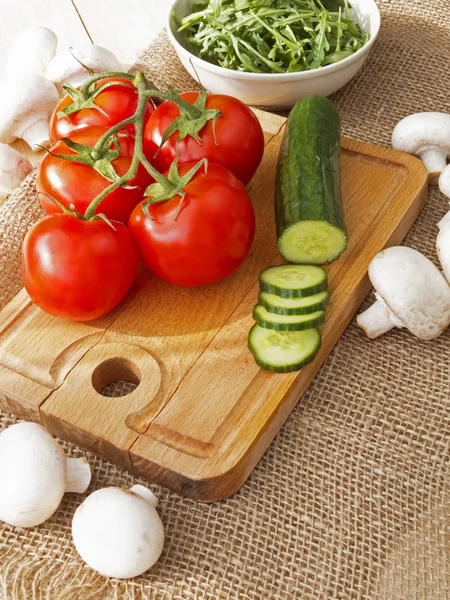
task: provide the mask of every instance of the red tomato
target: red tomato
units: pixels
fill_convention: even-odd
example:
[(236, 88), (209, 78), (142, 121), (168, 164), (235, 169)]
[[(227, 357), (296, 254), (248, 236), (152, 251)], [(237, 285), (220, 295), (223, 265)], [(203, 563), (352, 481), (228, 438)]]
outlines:
[(103, 316), (116, 306), (127, 293), (135, 278), (139, 261), (136, 245), (128, 229), (122, 223), (114, 222), (114, 229), (102, 219), (85, 221), (69, 214), (60, 214), (46, 217), (34, 225), (28, 232), (24, 241), (22, 253), (22, 268), (24, 285), (30, 297), (39, 308), (52, 315), (78, 321), (90, 320)]
[[(237, 99), (226, 95), (208, 94), (206, 108), (219, 110), (222, 116), (215, 123), (215, 138), (212, 120), (208, 121), (199, 134), (202, 145), (189, 135), (176, 146), (179, 135), (177, 131), (169, 138), (155, 157), (165, 131), (180, 114), (177, 105), (170, 101), (165, 101), (155, 109), (147, 123), (144, 133), (144, 151), (148, 159), (153, 162), (159, 171), (167, 170), (175, 157), (178, 149), (179, 164), (198, 161), (204, 158), (224, 166), (230, 171), (245, 185), (251, 180), (261, 161), (264, 150), (264, 136), (260, 123), (249, 107)], [(192, 104), (197, 100), (199, 92), (187, 92), (181, 94), (181, 98)]]
[[(103, 113), (94, 108), (83, 109), (70, 115), (58, 118), (57, 113), (74, 102), (69, 95), (64, 96), (56, 107), (50, 120), (50, 139), (51, 145), (63, 137), (68, 137), (71, 132), (93, 126), (100, 126), (108, 128), (134, 115), (137, 107), (138, 99), (137, 89), (129, 80), (117, 78), (105, 78), (96, 83), (97, 87), (109, 81), (118, 81), (123, 82), (127, 85), (113, 85), (100, 92), (94, 101), (102, 109)], [(153, 111), (153, 104), (149, 101), (144, 117), (144, 125)], [(134, 125), (128, 125), (127, 130), (134, 135)]]
[[(143, 261), (149, 270), (170, 283), (185, 287), (196, 287), (219, 281), (234, 272), (245, 259), (251, 247), (254, 236), (255, 226), (254, 211), (249, 197), (244, 187), (237, 178), (222, 166), (209, 163), (207, 175), (202, 168), (194, 176), (190, 183), (184, 187), (185, 196), (178, 215), (180, 196), (176, 196), (168, 201), (148, 206), (152, 220), (143, 213), (143, 202), (135, 208), (130, 218), (129, 227), (137, 242)], [(180, 176), (184, 175), (194, 164), (188, 164), (180, 167)]]
[[(68, 207), (73, 204), (80, 213), (84, 214), (91, 201), (111, 183), (99, 173), (89, 166), (57, 158), (47, 153), (41, 161), (37, 174), (37, 190), (45, 194), (39, 194), (40, 203), (47, 215), (61, 212), (60, 208), (45, 195), (46, 194), (60, 202), (63, 206)], [(145, 189), (153, 180), (141, 164), (138, 169), (136, 177), (128, 182), (128, 186), (138, 186), (134, 189), (118, 188), (106, 196), (97, 209), (96, 214), (103, 213), (110, 219), (126, 223), (133, 209), (142, 199)], [(120, 138), (121, 155), (112, 163), (118, 175), (123, 175), (128, 169), (132, 160), (134, 145), (134, 138), (130, 136)], [(96, 142), (107, 129), (103, 127), (92, 127), (73, 132), (69, 137), (74, 142), (94, 146)], [(58, 154), (75, 154), (62, 140), (52, 146), (51, 152)]]

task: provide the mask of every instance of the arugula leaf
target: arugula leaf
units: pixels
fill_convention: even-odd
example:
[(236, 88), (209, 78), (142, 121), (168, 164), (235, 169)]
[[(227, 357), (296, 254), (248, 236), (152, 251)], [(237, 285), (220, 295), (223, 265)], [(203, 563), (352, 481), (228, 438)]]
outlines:
[(346, 58), (367, 43), (369, 37), (349, 16), (349, 0), (191, 0), (192, 13), (182, 19), (179, 30), (185, 32), (185, 40), (190, 50), (195, 52), (203, 59), (230, 69), (262, 73), (283, 73), (319, 68)]
[(324, 7), (324, 9), (330, 12), (339, 12), (339, 9), (345, 7), (345, 2), (342, 0), (322, 0), (322, 3)]

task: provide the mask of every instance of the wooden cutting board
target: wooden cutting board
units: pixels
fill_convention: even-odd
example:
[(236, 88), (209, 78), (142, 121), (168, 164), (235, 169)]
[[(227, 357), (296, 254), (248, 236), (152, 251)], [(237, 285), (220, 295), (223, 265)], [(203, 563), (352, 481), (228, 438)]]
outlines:
[[(252, 309), (257, 300), (259, 271), (278, 262), (273, 210), (275, 169), (285, 118), (257, 111), (265, 133), (266, 145), (263, 162), (249, 189), (255, 207), (257, 232), (251, 253), (239, 270), (225, 281), (200, 289), (178, 289), (142, 270), (126, 300), (111, 313), (98, 321), (82, 324), (54, 318), (35, 308), (23, 290), (0, 314), (0, 406), (26, 420), (39, 421), (54, 434), (101, 455), (130, 470), (192, 498), (209, 501), (222, 499), (234, 493), (245, 481), (345, 329), (369, 291), (367, 271), (371, 259), (385, 247), (400, 243), (419, 213), (426, 197), (427, 173), (420, 160), (395, 151), (347, 139), (342, 139), (342, 186), (350, 248), (328, 268), (331, 297), (323, 330), (323, 345), (315, 361), (298, 373), (274, 374), (258, 368), (247, 348), (247, 335), (252, 323)], [(138, 385), (134, 391), (120, 398), (106, 397), (99, 392), (109, 383), (122, 379)]]

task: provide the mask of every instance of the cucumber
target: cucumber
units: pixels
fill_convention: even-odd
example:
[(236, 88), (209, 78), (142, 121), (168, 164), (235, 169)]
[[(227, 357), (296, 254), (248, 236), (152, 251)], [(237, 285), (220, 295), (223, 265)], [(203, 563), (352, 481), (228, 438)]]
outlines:
[(282, 297), (287, 298), (296, 298), (308, 296), (321, 292), (327, 288), (327, 272), (321, 267), (310, 265), (282, 265), (265, 268), (259, 276), (260, 287), (262, 291)]
[(278, 160), (275, 190), (275, 216), (279, 251), (281, 256), (289, 262), (309, 264), (323, 264), (331, 262), (341, 255), (347, 246), (347, 240), (341, 196), (340, 171), (340, 117), (337, 108), (326, 98), (315, 96), (297, 102), (290, 114), (284, 132)]
[(281, 315), (268, 312), (263, 306), (258, 304), (254, 307), (253, 314), (254, 320), (262, 327), (278, 331), (300, 331), (315, 328), (325, 322), (325, 310), (320, 310), (313, 313), (300, 315)]
[(302, 298), (283, 298), (279, 296), (262, 291), (259, 293), (258, 302), (269, 312), (281, 315), (300, 315), (315, 312), (325, 308), (329, 301), (329, 294), (326, 290), (316, 294)]
[(283, 373), (299, 370), (314, 359), (317, 354), (321, 344), (321, 337), (318, 329), (311, 329), (304, 331), (300, 331), (278, 332), (263, 328), (256, 324), (250, 329), (248, 340), (248, 346), (254, 357), (256, 362), (260, 367), (274, 372)]

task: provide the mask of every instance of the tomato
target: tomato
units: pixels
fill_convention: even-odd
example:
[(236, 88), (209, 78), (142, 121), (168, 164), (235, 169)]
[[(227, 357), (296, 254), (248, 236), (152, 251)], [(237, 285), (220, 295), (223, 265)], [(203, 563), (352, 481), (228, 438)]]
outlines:
[[(237, 178), (222, 166), (210, 163), (206, 175), (203, 169), (197, 171), (192, 180), (183, 189), (186, 195), (180, 207), (180, 196), (176, 196), (170, 200), (147, 206), (152, 219), (145, 215), (142, 203), (135, 208), (130, 218), (129, 227), (137, 242), (143, 261), (149, 270), (168, 282), (182, 287), (196, 287), (219, 281), (234, 272), (245, 259), (251, 247), (254, 236), (255, 226), (254, 211), (249, 197), (244, 187)], [(195, 165), (189, 164), (180, 167), (181, 177)]]
[[(44, 193), (39, 195), (40, 203), (47, 215), (61, 212), (60, 208), (49, 198), (45, 194), (59, 201), (63, 206), (68, 207), (72, 204), (83, 215), (91, 201), (111, 183), (92, 167), (87, 165), (68, 161), (46, 154), (41, 161), (37, 174), (37, 190)], [(103, 213), (110, 219), (126, 223), (133, 209), (142, 199), (145, 188), (154, 180), (140, 164), (136, 176), (128, 182), (128, 186), (138, 186), (132, 190), (120, 187), (108, 194), (96, 210), (97, 214)], [(134, 149), (134, 138), (130, 136), (120, 138), (121, 155), (112, 162), (118, 176), (123, 175), (128, 169), (131, 163)], [(103, 127), (93, 127), (73, 132), (69, 137), (73, 142), (93, 146), (107, 129)], [(51, 149), (52, 154), (75, 154), (61, 139)]]
[(135, 278), (139, 261), (136, 245), (128, 229), (121, 223), (113, 222), (114, 229), (102, 219), (86, 221), (69, 214), (59, 214), (46, 217), (34, 225), (28, 232), (25, 238), (22, 251), (22, 268), (24, 285), (30, 297), (39, 308), (52, 315), (78, 321), (92, 320), (106, 314), (120, 302), (128, 291)]
[[(105, 78), (96, 83), (97, 87), (111, 81), (120, 81), (127, 85), (113, 85), (100, 92), (93, 101), (99, 106), (103, 112), (93, 108), (82, 109), (67, 116), (58, 117), (58, 112), (74, 103), (69, 95), (64, 96), (56, 107), (50, 120), (50, 144), (54, 143), (61, 138), (69, 136), (71, 132), (93, 126), (102, 126), (108, 128), (134, 115), (136, 111), (138, 100), (137, 90), (131, 82), (125, 79), (117, 78)], [(144, 125), (153, 111), (153, 105), (151, 101), (147, 105), (144, 120)], [(125, 128), (134, 136), (134, 125), (129, 125)]]
[[(221, 113), (213, 128), (213, 121), (209, 120), (199, 134), (202, 144), (198, 143), (193, 137), (189, 136), (180, 141), (177, 149), (178, 132), (173, 133), (155, 156), (164, 134), (167, 129), (180, 114), (179, 108), (171, 101), (165, 101), (155, 109), (147, 123), (144, 133), (144, 151), (148, 159), (153, 162), (159, 171), (167, 170), (175, 157), (178, 148), (179, 163), (196, 162), (204, 158), (224, 166), (230, 171), (245, 185), (251, 180), (261, 161), (264, 150), (264, 136), (260, 123), (251, 109), (239, 100), (228, 95), (207, 94), (206, 109), (218, 109)], [(193, 105), (199, 96), (198, 92), (181, 93), (181, 98)]]

